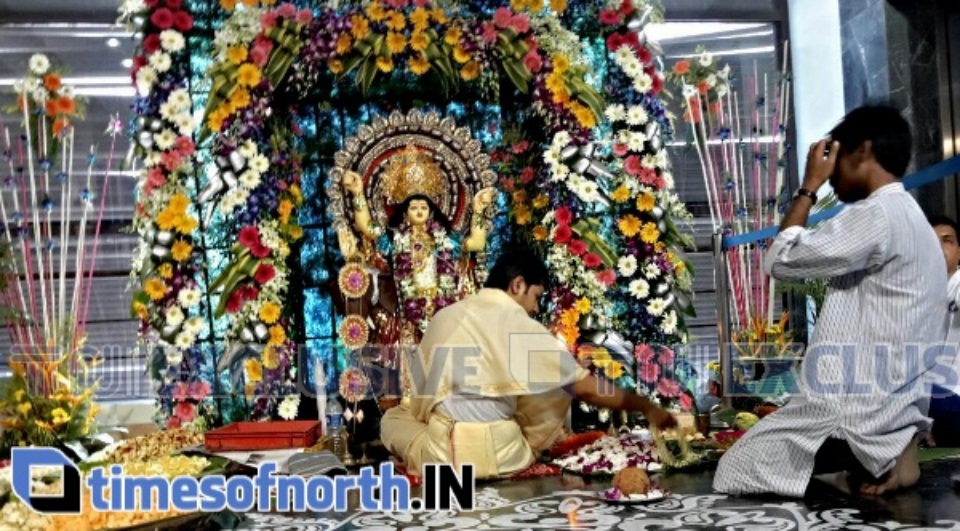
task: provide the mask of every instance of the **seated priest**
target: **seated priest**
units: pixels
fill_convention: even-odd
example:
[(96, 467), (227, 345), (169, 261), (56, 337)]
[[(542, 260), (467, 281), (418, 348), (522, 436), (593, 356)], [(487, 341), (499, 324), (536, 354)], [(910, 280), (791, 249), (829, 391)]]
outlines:
[(484, 290), (438, 312), (432, 319), (408, 368), (413, 390), (409, 404), (390, 409), (381, 420), (381, 438), (386, 447), (403, 461), (409, 474), (420, 475), (423, 463), (474, 464), (475, 478), (502, 478), (526, 469), (561, 436), (573, 397), (597, 406), (642, 413), (653, 426), (664, 429), (677, 425), (674, 417), (644, 397), (622, 391), (609, 382), (599, 380), (577, 364), (575, 358), (534, 316), (548, 284), (549, 271), (536, 255), (523, 249), (505, 252), (491, 270)]

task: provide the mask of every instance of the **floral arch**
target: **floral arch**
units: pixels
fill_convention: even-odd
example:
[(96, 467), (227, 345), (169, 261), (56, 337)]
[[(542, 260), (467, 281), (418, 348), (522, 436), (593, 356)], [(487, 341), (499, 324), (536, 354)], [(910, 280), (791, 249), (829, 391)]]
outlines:
[[(206, 71), (210, 87), (197, 137), (200, 161), (209, 160), (208, 172), (192, 183), (182, 169), (168, 170), (164, 183), (156, 176), (171, 148), (139, 142), (148, 162), (142, 185), (168, 190), (162, 197), (146, 200), (137, 229), (145, 239), (135, 271), (143, 288), (133, 301), (146, 339), (163, 348), (154, 351), (153, 368), (165, 420), (177, 419), (180, 405), (195, 402), (210, 423), (227, 420), (210, 413), (209, 399), (188, 390), (217, 382), (225, 369), (238, 376), (224, 384), (247, 396), (254, 418), (295, 415), (299, 401), (298, 379), (313, 360), (298, 354), (298, 317), (303, 302), (296, 290), (295, 259), (304, 241), (304, 227), (297, 220), (316, 205), (304, 202), (306, 187), (322, 191), (338, 146), (309, 143), (318, 129), (338, 128), (341, 139), (356, 133), (350, 127), (418, 107), (467, 120), (482, 118), (470, 128), (488, 150), (499, 177), (500, 211), (497, 233), (536, 247), (547, 260), (555, 279), (549, 318), (552, 329), (574, 349), (585, 343), (616, 342), (626, 354), (620, 361), (589, 348), (579, 349), (599, 371), (623, 386), (636, 386), (630, 364), (649, 345), (673, 345), (685, 342), (684, 315), (691, 314), (691, 271), (681, 252), (688, 242), (675, 223), (688, 215), (676, 196), (663, 143), (673, 132), (660, 98), (663, 76), (655, 47), (645, 41), (644, 26), (662, 15), (656, 5), (628, 0), (592, 0), (567, 6), (565, 0), (525, 0), (451, 3), (426, 0), (379, 0), (311, 10), (265, 0), (221, 0), (225, 17), (212, 42), (213, 65)], [(171, 114), (140, 124), (146, 132), (158, 134), (183, 105), (174, 72), (156, 54), (178, 55), (162, 46), (146, 51), (133, 72), (139, 87), (158, 100), (141, 115)], [(229, 347), (222, 357), (201, 346), (204, 333), (190, 316), (203, 316), (208, 329), (220, 329)], [(149, 1), (145, 34), (167, 32), (154, 16), (159, 10), (183, 9), (179, 0)], [(329, 216), (319, 211), (317, 230), (329, 237)], [(327, 113), (305, 132), (300, 117)], [(208, 302), (188, 305), (200, 290)], [(177, 98), (178, 106), (161, 107)]]

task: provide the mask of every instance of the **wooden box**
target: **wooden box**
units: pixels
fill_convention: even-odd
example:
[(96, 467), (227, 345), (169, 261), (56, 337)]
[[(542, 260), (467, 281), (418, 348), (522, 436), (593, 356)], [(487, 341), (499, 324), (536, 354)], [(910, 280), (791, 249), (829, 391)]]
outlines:
[(238, 422), (205, 433), (205, 448), (210, 451), (236, 451), (305, 448), (314, 445), (320, 437), (322, 429), (320, 421)]

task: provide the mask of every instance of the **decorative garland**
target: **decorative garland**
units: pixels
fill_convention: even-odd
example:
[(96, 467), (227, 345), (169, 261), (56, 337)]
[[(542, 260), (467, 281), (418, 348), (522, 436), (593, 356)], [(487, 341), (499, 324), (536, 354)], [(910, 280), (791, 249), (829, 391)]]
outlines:
[[(414, 323), (421, 332), (425, 331), (429, 321), (428, 316), (453, 303), (455, 299), (457, 285), (455, 275), (456, 270), (453, 255), (454, 243), (442, 226), (434, 220), (430, 220), (425, 231), (432, 242), (432, 250), (438, 286), (436, 293), (418, 293), (415, 278), (418, 270), (429, 265), (418, 263), (417, 253), (424, 252), (420, 247), (423, 243), (413, 241), (413, 229), (407, 222), (401, 226), (394, 240), (395, 250), (395, 258), (394, 277), (397, 279), (403, 307), (404, 318), (409, 322)], [(432, 306), (433, 312), (426, 311)]]

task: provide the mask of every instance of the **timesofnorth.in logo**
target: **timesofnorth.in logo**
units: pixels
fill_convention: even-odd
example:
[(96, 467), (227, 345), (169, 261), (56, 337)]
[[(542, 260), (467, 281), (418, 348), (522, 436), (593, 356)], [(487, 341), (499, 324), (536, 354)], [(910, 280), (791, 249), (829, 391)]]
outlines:
[[(61, 451), (51, 448), (13, 448), (11, 457), (12, 461), (12, 488), (15, 495), (25, 504), (36, 512), (48, 514), (81, 514), (81, 480), (79, 470)], [(39, 495), (32, 492), (31, 469), (35, 467), (60, 467), (63, 489), (59, 495)]]

